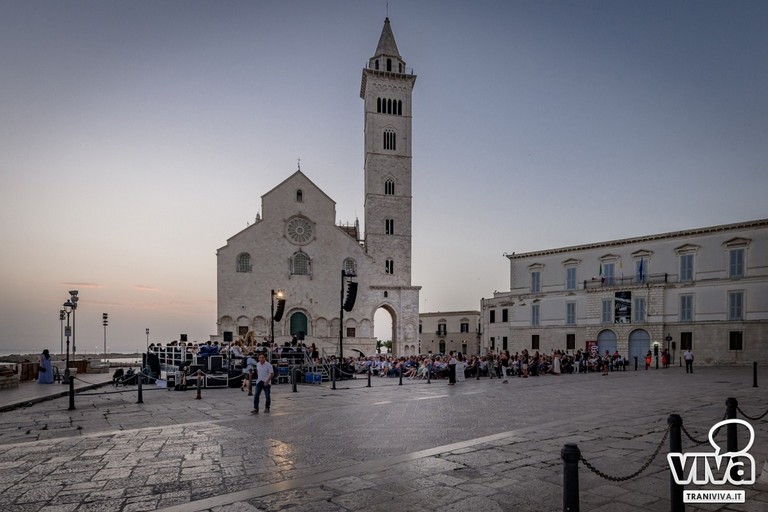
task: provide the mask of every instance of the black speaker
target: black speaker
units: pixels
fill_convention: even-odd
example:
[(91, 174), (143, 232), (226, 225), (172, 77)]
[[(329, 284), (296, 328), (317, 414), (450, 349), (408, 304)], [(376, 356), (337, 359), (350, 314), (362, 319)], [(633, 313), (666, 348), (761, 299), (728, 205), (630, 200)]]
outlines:
[(358, 283), (351, 281), (347, 283), (347, 292), (343, 307), (344, 311), (350, 312), (353, 308), (355, 303), (358, 285)]
[(278, 299), (277, 304), (277, 308), (274, 315), (274, 321), (279, 322), (281, 319), (283, 315), (285, 307), (285, 299)]
[(187, 342), (188, 338), (187, 339), (187, 334), (180, 334), (180, 341), (183, 342)]
[(232, 342), (233, 340), (233, 332), (231, 331), (224, 331), (223, 334), (223, 341), (226, 342)]

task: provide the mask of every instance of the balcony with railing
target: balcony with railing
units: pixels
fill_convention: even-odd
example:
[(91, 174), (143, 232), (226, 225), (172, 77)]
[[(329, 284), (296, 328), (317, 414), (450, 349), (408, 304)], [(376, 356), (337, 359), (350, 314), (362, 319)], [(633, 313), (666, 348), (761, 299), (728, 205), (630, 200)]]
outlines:
[(587, 280), (583, 281), (585, 290), (591, 290), (613, 288), (623, 288), (649, 285), (668, 284), (671, 282), (669, 274), (666, 273), (662, 274), (655, 274), (645, 275), (641, 277), (637, 276), (621, 277), (603, 277), (599, 279)]

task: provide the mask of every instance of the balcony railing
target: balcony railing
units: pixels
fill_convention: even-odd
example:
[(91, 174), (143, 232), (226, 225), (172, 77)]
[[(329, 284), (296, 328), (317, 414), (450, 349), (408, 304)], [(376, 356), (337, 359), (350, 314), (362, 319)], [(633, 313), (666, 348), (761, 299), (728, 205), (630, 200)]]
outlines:
[(665, 273), (663, 274), (653, 274), (641, 277), (641, 279), (637, 276), (623, 277), (606, 277), (590, 280), (584, 280), (584, 289), (589, 290), (589, 289), (612, 288), (638, 286), (654, 284), (666, 284), (670, 283), (669, 274)]

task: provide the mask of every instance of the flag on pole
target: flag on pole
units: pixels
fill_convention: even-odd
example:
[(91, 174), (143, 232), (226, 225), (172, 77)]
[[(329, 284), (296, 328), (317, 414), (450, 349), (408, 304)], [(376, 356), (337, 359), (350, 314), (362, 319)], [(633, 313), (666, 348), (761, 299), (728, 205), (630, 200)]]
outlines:
[(643, 282), (644, 282), (643, 268), (643, 264), (644, 262), (642, 257), (641, 259), (638, 266), (638, 281), (642, 283)]

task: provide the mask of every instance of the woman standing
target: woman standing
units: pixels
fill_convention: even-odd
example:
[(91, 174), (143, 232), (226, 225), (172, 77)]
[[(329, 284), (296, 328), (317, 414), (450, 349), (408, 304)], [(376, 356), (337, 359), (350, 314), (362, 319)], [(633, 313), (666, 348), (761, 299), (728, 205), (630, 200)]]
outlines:
[(53, 372), (52, 363), (50, 358), (49, 349), (44, 349), (40, 357), (38, 362), (39, 366), (39, 372), (38, 383), (45, 384), (49, 384), (53, 383)]

